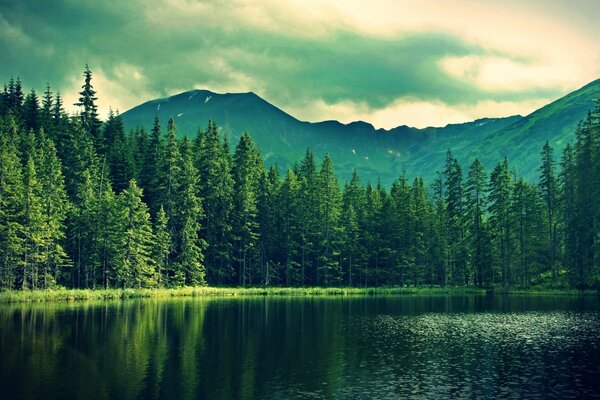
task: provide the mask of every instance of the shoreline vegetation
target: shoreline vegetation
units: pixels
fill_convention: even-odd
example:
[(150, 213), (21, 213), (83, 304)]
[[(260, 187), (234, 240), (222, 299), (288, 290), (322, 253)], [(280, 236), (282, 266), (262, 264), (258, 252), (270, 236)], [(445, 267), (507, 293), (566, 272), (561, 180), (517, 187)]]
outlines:
[(116, 289), (69, 289), (11, 290), (0, 292), (0, 304), (17, 303), (69, 302), (136, 299), (149, 298), (170, 298), (193, 297), (215, 298), (260, 296), (265, 297), (342, 297), (365, 296), (418, 296), (502, 294), (507, 295), (529, 295), (544, 296), (548, 295), (563, 296), (589, 296), (599, 294), (594, 290), (582, 290), (559, 288), (528, 288), (488, 289), (473, 287), (399, 287), (249, 287), (204, 287)]

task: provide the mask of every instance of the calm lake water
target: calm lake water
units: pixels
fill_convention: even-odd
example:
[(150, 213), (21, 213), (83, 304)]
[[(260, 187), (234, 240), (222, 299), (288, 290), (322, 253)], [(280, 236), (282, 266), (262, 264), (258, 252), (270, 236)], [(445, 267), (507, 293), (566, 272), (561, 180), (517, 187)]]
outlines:
[(600, 395), (600, 303), (597, 298), (557, 297), (447, 296), (411, 297), (312, 298), (275, 298), (140, 300), (84, 304), (0, 305), (0, 399), (135, 399), (139, 398), (184, 399), (319, 399), (325, 398), (368, 399), (425, 398), (588, 398)]

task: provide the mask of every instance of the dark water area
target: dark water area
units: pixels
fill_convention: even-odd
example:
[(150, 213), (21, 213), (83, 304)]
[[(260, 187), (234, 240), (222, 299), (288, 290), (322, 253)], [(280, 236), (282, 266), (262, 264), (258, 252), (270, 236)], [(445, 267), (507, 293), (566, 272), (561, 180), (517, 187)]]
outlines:
[(340, 297), (290, 298), (272, 297), (221, 299), (153, 299), (90, 303), (21, 304), (0, 306), (0, 398), (7, 399), (341, 399), (452, 398), (600, 398), (600, 302), (594, 297), (474, 296), (407, 296), (401, 297)]

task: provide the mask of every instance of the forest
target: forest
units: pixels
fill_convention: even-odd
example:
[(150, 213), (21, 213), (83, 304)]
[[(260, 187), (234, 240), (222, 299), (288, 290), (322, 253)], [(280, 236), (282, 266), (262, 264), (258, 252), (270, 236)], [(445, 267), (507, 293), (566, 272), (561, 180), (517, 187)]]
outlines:
[(407, 171), (388, 188), (377, 182), (361, 182), (357, 171), (342, 185), (336, 177), (333, 160), (326, 153), (319, 164), (309, 148), (304, 158), (283, 172), (275, 164), (267, 168), (249, 133), (243, 133), (234, 147), (213, 120), (190, 137), (178, 138), (173, 118), (165, 123), (156, 117), (151, 132), (140, 128), (126, 133), (119, 114), (111, 112), (106, 121), (99, 120), (91, 70), (86, 67), (76, 115), (66, 114), (61, 96), (48, 86), (40, 96), (33, 90), (25, 94), (20, 79), (11, 79), (0, 94), (0, 288), (25, 290), (64, 287), (73, 288), (141, 288), (194, 286), (468, 286), (496, 288), (544, 286), (600, 289), (600, 105), (590, 112), (574, 133), (574, 139), (557, 156), (548, 141), (541, 148), (537, 182), (525, 182), (504, 157), (489, 173), (478, 159), (463, 167), (448, 149), (446, 162), (431, 185)]

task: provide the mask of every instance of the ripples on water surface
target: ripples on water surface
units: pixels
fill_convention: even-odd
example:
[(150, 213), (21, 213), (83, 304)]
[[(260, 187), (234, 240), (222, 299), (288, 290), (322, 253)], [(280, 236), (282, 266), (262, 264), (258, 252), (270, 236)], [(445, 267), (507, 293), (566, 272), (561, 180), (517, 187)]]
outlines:
[(143, 300), (110, 303), (22, 305), (0, 306), (0, 398), (95, 398), (191, 398), (275, 399), (374, 398), (600, 398), (600, 306), (597, 298), (536, 297), (438, 296), (431, 297), (344, 298), (274, 298)]

